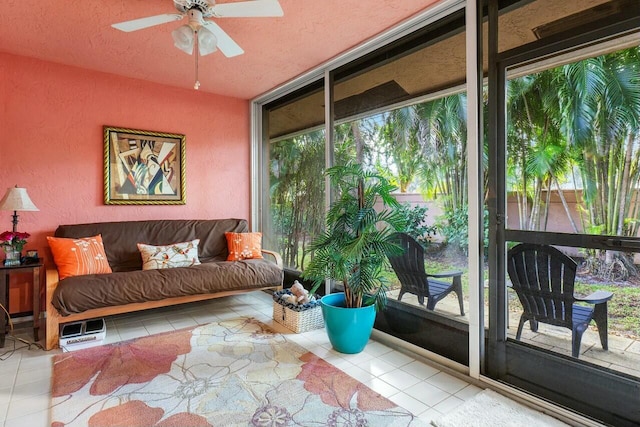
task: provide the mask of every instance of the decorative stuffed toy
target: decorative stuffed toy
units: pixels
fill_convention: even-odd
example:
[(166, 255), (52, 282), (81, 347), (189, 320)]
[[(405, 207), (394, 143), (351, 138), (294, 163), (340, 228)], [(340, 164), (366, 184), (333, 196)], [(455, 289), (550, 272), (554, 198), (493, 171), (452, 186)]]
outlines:
[(309, 297), (309, 293), (296, 279), (290, 289), (291, 292), (295, 297), (297, 304), (305, 304), (310, 301)]
[(291, 294), (284, 294), (281, 296), (282, 302), (283, 300), (286, 304), (297, 305), (297, 301), (295, 295)]

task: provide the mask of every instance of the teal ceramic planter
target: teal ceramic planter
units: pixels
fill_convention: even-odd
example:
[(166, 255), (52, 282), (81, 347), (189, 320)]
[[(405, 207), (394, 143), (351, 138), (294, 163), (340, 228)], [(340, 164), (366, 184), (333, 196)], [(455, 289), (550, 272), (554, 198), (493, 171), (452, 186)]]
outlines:
[(321, 298), (320, 302), (327, 334), (334, 349), (339, 352), (349, 354), (359, 353), (364, 349), (370, 337), (373, 327), (376, 315), (375, 306), (372, 305), (360, 308), (346, 308), (344, 293), (334, 293)]

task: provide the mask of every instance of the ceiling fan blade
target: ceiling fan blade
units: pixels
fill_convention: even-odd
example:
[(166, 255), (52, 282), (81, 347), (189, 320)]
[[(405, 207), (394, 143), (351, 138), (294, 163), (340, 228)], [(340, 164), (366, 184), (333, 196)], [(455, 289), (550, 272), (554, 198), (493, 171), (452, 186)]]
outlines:
[(138, 30), (174, 21), (177, 21), (182, 19), (184, 15), (180, 14), (162, 14), (164, 15), (159, 15), (148, 17), (112, 24), (112, 27), (125, 32), (129, 32)]
[(227, 57), (232, 57), (243, 54), (244, 50), (219, 26), (215, 23), (211, 21), (205, 21), (204, 26), (212, 32), (213, 32), (217, 39), (217, 46), (223, 54)]
[(280, 17), (284, 14), (278, 0), (253, 0), (251, 1), (237, 2), (231, 3), (215, 4), (212, 8), (214, 16), (223, 18), (230, 17)]

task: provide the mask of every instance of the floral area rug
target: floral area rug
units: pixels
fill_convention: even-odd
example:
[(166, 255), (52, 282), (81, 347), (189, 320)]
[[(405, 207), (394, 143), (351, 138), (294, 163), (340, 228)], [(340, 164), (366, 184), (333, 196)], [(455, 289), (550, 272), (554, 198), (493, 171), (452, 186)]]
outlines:
[(54, 359), (52, 386), (52, 426), (162, 426), (166, 427), (197, 426), (425, 426), (422, 421), (333, 366), (254, 319), (242, 318), (58, 355)]

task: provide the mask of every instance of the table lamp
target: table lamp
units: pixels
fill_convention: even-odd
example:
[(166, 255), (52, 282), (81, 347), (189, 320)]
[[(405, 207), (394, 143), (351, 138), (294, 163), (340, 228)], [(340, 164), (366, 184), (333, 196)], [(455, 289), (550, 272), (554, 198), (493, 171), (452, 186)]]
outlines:
[(13, 225), (13, 232), (17, 231), (18, 218), (17, 211), (40, 211), (33, 203), (29, 197), (26, 188), (19, 188), (17, 185), (12, 188), (8, 188), (6, 193), (0, 202), (0, 210), (6, 210), (13, 211), (12, 221)]

